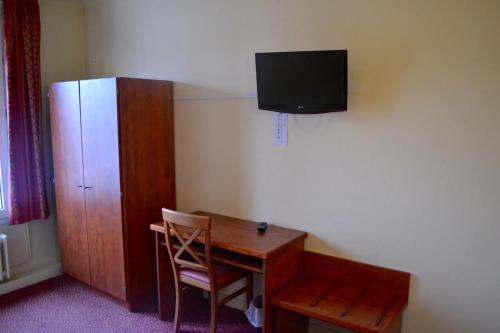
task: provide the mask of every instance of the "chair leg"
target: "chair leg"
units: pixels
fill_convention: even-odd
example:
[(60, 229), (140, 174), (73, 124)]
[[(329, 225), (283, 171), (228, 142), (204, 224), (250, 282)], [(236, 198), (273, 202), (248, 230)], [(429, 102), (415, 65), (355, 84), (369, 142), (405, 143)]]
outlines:
[(247, 288), (246, 295), (247, 309), (253, 299), (253, 273), (250, 272), (246, 277), (246, 284)]
[(216, 291), (214, 287), (210, 293), (210, 309), (211, 313), (210, 320), (210, 333), (216, 333), (217, 329), (217, 323), (216, 321), (218, 304), (217, 295), (217, 289)]
[(182, 288), (180, 282), (176, 281), (175, 285), (176, 293), (176, 297), (175, 310), (173, 328), (173, 332), (176, 333), (178, 332), (180, 324), (180, 313), (182, 305)]

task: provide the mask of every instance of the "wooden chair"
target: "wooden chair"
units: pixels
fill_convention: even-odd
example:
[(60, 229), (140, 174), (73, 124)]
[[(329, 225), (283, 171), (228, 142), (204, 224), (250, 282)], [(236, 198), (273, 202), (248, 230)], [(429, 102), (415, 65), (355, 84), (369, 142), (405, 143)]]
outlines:
[[(252, 272), (224, 264), (212, 261), (212, 252), (210, 232), (211, 228), (211, 222), (209, 217), (186, 214), (166, 209), (162, 209), (168, 251), (174, 274), (176, 294), (176, 301), (173, 331), (177, 332), (179, 328), (180, 311), (182, 304), (182, 284), (193, 286), (209, 292), (211, 309), (210, 324), (210, 333), (216, 333), (216, 322), (217, 308), (241, 294), (246, 292), (247, 307), (253, 297), (253, 291)], [(219, 301), (218, 296), (218, 290), (246, 277), (246, 285)]]

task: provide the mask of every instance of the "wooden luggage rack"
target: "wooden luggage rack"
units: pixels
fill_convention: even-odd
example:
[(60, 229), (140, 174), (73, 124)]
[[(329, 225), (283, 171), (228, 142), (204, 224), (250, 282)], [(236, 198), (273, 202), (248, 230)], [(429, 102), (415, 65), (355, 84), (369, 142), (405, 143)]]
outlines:
[(410, 274), (403, 272), (305, 251), (304, 256), (304, 272), (301, 277), (274, 297), (272, 301), (275, 319), (275, 327), (274, 332), (302, 333), (307, 332), (308, 318), (310, 317), (358, 332), (367, 333), (395, 333), (401, 331), (402, 314), (408, 301)]

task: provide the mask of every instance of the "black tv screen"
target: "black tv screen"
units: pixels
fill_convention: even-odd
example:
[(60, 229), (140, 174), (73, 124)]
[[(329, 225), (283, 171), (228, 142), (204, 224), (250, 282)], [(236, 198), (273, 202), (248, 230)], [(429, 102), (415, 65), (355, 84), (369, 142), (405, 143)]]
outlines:
[(347, 111), (347, 50), (329, 50), (324, 51), (277, 52), (269, 53), (255, 53), (258, 101), (259, 109), (287, 113), (305, 114)]

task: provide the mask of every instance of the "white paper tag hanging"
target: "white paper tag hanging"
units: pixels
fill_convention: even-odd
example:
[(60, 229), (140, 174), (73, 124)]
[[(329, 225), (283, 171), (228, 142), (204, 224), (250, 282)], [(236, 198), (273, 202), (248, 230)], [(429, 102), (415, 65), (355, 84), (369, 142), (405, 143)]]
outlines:
[(285, 113), (281, 113), (275, 112), (273, 121), (274, 123), (274, 146), (279, 146), (283, 147), (287, 146), (287, 114)]

